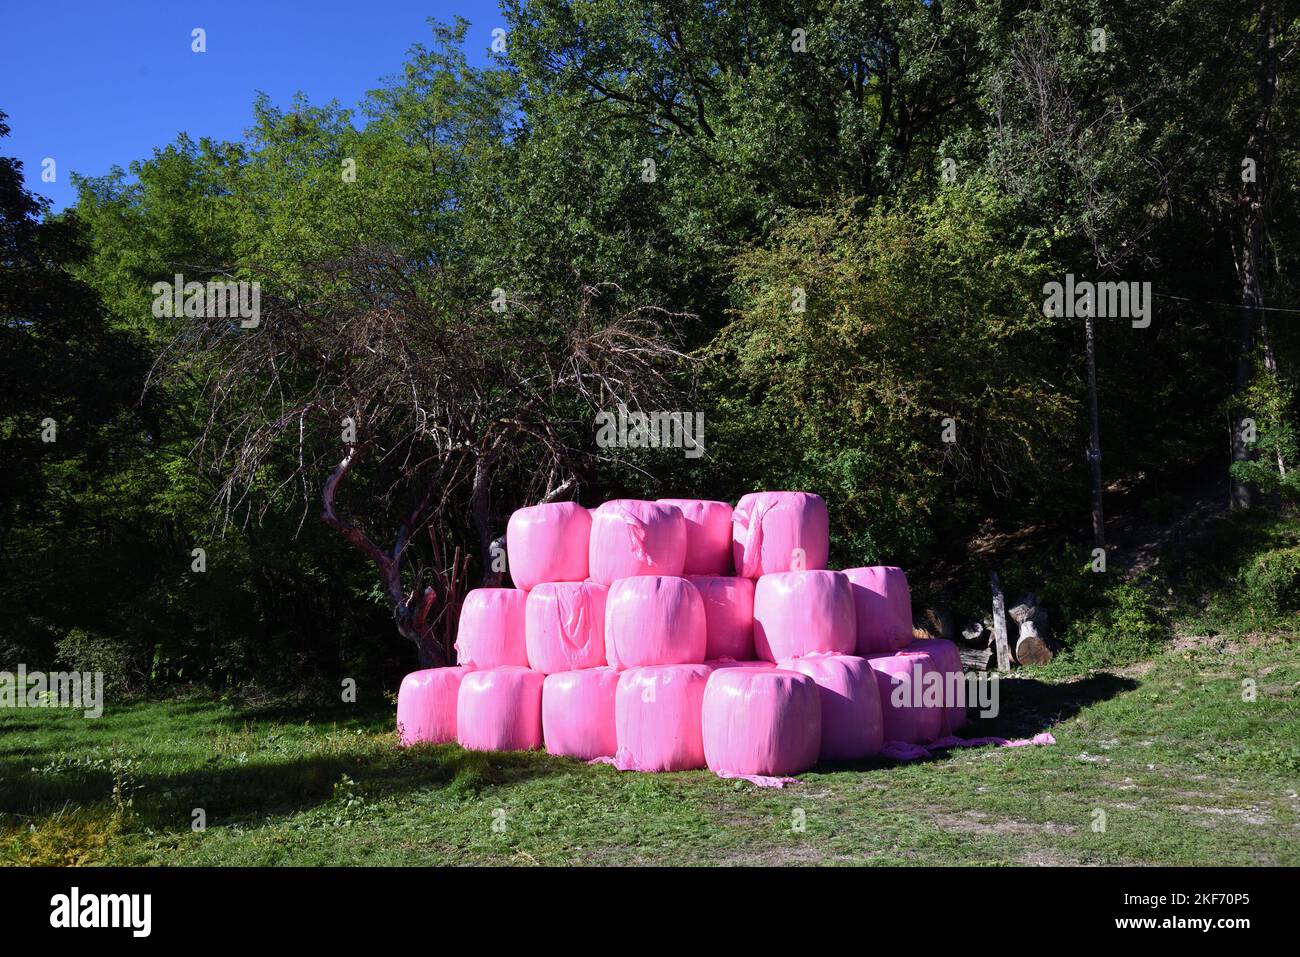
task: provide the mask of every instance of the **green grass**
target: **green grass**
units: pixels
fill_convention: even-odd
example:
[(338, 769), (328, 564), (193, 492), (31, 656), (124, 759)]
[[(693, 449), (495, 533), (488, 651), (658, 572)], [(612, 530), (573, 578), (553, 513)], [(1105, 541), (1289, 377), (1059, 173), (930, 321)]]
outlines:
[[(645, 776), (538, 754), (475, 754), (451, 746), (396, 748), (391, 705), (382, 702), (309, 711), (253, 710), (206, 698), (113, 705), (98, 721), (58, 709), (0, 711), (0, 862), (243, 865), (384, 864), (704, 864), (749, 863), (908, 864), (1300, 864), (1300, 644), (1278, 638), (1230, 649), (1219, 642), (1166, 652), (1138, 666), (1049, 681), (1027, 672), (1002, 684), (1002, 717), (967, 732), (1020, 736), (1050, 729), (1060, 743), (1045, 747), (965, 749), (922, 763), (871, 762), (852, 767), (820, 767), (781, 792), (696, 772)], [(192, 810), (205, 809), (208, 829), (192, 831)], [(1255, 680), (1256, 701), (1242, 701), (1242, 681)], [(1105, 812), (1105, 831), (1094, 830), (1097, 810)]]

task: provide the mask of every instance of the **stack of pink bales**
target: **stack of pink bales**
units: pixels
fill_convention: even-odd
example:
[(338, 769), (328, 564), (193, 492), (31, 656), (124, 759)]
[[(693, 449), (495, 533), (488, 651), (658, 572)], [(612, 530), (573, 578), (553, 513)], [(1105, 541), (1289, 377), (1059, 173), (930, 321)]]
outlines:
[(403, 743), (458, 741), (465, 748), (487, 750), (535, 749), (588, 760), (610, 759), (622, 769), (665, 772), (707, 767), (726, 776), (783, 776), (805, 771), (820, 760), (851, 761), (878, 753), (887, 740), (921, 744), (949, 734), (965, 721), (965, 710), (893, 694), (929, 671), (961, 678), (957, 648), (941, 640), (912, 641), (910, 596), (905, 574), (894, 566), (828, 571), (828, 515), (821, 497), (800, 491), (746, 494), (738, 503), (681, 499), (608, 501), (591, 511), (575, 503), (545, 504), (516, 511), (507, 525), (507, 555), (515, 588), (476, 589), (465, 600), (458, 628), (458, 666), (416, 672), (403, 679), (396, 719)]

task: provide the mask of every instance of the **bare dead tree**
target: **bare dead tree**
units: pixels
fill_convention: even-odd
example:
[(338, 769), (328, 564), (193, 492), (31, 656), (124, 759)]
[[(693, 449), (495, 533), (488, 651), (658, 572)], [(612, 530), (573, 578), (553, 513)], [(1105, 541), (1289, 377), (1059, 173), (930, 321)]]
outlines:
[(184, 376), (201, 384), (207, 418), (195, 454), (218, 475), (221, 522), (250, 521), (291, 498), (301, 500), (305, 518), (318, 489), (321, 519), (372, 563), (399, 633), (414, 644), (423, 667), (446, 664), (472, 554), (481, 570), (480, 582), (494, 584), (492, 480), (503, 465), (525, 466), (529, 480), (510, 507), (573, 495), (591, 443), (594, 411), (620, 403), (632, 407), (671, 400), (672, 370), (688, 358), (674, 347), (678, 314), (650, 305), (629, 305), (623, 290), (613, 283), (573, 281), (542, 299), (519, 294), (493, 302), (493, 283), (465, 268), (413, 266), (390, 250), (358, 248), (342, 259), (320, 263), (292, 286), (272, 279), (258, 327), (250, 330), (227, 318), (187, 319), (154, 370), (154, 376)]

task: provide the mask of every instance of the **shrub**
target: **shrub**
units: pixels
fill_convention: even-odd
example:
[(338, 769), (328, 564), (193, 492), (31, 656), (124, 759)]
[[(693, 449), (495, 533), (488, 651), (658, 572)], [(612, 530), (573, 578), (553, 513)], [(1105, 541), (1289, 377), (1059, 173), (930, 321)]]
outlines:
[(1277, 614), (1289, 611), (1300, 610), (1300, 545), (1265, 551), (1255, 555), (1239, 572), (1239, 580), (1247, 598), (1262, 611)]
[(117, 696), (143, 690), (143, 675), (138, 658), (129, 642), (74, 627), (56, 643), (57, 658), (60, 664), (72, 670), (83, 672), (102, 672), (104, 676), (104, 688), (106, 696)]

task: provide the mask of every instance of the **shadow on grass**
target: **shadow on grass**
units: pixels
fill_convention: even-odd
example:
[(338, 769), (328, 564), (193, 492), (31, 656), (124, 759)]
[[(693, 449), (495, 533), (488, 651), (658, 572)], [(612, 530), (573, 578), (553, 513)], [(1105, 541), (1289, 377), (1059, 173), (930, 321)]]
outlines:
[[(977, 708), (967, 709), (972, 721), (955, 733), (960, 738), (1002, 737), (1010, 739), (1031, 738), (1074, 716), (1087, 707), (1138, 687), (1138, 682), (1130, 678), (1105, 672), (1099, 672), (1071, 682), (1051, 683), (1031, 678), (1018, 678), (998, 682), (997, 717), (979, 718)], [(824, 772), (874, 770), (894, 766), (901, 762), (890, 759), (875, 757), (854, 762), (824, 762), (817, 765), (817, 771)], [(907, 762), (912, 763), (946, 759), (948, 751), (940, 748), (927, 757)]]
[(1031, 737), (1073, 717), (1086, 708), (1137, 688), (1140, 683), (1132, 678), (1107, 672), (1096, 672), (1080, 679), (1056, 683), (1030, 678), (1017, 678), (999, 682), (999, 714), (993, 718), (980, 718), (972, 711), (972, 723), (962, 730), (962, 736), (974, 737), (992, 735), (1014, 738)]
[(399, 750), (396, 746), (371, 754), (318, 755), (284, 760), (241, 761), (226, 757), (210, 759), (205, 765), (171, 774), (108, 766), (107, 762), (49, 770), (9, 761), (0, 763), (0, 813), (27, 815), (44, 813), (56, 807), (110, 804), (116, 786), (123, 786), (141, 825), (162, 829), (188, 829), (194, 808), (203, 808), (209, 820), (233, 821), (298, 814), (337, 800), (346, 802), (358, 796), (367, 801), (424, 789), (437, 789), (468, 798), (496, 787), (568, 770), (543, 754), (523, 752), (469, 752), (451, 744)]
[[(250, 707), (210, 699), (128, 702), (101, 720), (89, 721), (49, 710), (38, 720), (7, 718), (0, 726), (0, 815), (38, 816), (63, 807), (111, 807), (114, 801), (129, 801), (141, 824), (162, 829), (188, 828), (194, 808), (203, 808), (211, 821), (296, 814), (335, 801), (370, 800), (405, 792), (437, 788), (468, 797), (487, 789), (568, 770), (543, 754), (520, 752), (467, 752), (452, 744), (403, 749), (376, 736), (393, 728), (392, 706), (380, 700), (363, 706), (341, 704)], [(169, 745), (165, 753), (150, 753), (149, 743), (161, 739)]]

